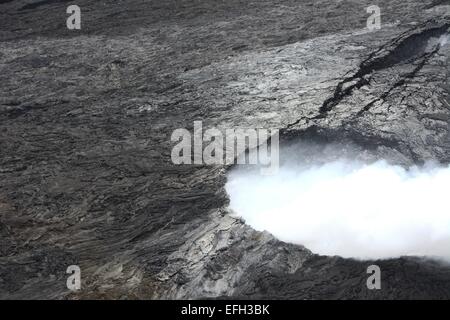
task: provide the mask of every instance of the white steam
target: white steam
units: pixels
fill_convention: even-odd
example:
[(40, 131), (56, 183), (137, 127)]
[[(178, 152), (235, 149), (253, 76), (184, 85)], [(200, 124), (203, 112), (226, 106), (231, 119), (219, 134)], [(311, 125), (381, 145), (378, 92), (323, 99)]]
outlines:
[(440, 46), (445, 46), (449, 43), (450, 37), (450, 35), (446, 34), (445, 34), (441, 36), (440, 35), (439, 42)]
[(421, 168), (413, 167), (407, 170), (399, 166), (390, 165), (385, 161), (379, 161), (368, 164), (355, 160), (339, 159), (320, 164), (292, 163), (281, 165), (278, 175), (268, 176), (260, 175), (258, 170), (235, 169), (229, 175), (226, 188), (231, 200), (230, 207), (238, 215), (244, 218), (247, 224), (260, 231), (266, 230), (281, 240), (303, 245), (318, 254), (367, 259), (396, 257), (404, 255), (431, 256), (450, 259), (450, 168), (427, 165)]

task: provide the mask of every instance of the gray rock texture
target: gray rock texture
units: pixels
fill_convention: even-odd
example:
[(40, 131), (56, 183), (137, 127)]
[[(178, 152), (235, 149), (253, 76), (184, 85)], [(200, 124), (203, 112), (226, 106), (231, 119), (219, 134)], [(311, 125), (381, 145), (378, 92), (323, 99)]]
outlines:
[[(449, 106), (449, 75), (450, 31), (450, 1), (426, 0), (360, 1), (348, 0), (261, 0), (75, 1), (82, 11), (82, 30), (66, 29), (66, 8), (73, 1), (57, 0), (2, 0), (0, 8), (0, 299), (58, 299), (115, 298), (138, 299), (198, 298), (351, 299), (450, 298), (450, 267), (440, 262), (411, 257), (377, 261), (362, 261), (314, 255), (307, 248), (281, 242), (265, 232), (257, 232), (229, 213), (225, 188), (227, 166), (172, 165), (170, 136), (175, 128), (192, 128), (194, 120), (202, 120), (205, 127), (280, 127), (282, 144), (298, 140), (349, 141), (379, 157), (407, 165), (428, 160), (450, 163)], [(74, 263), (82, 269), (82, 290), (73, 294), (66, 286), (66, 268)], [(366, 289), (367, 267), (375, 262), (383, 271), (383, 290)], [(368, 5), (375, 4), (381, 7), (382, 29), (369, 31), (366, 27)]]

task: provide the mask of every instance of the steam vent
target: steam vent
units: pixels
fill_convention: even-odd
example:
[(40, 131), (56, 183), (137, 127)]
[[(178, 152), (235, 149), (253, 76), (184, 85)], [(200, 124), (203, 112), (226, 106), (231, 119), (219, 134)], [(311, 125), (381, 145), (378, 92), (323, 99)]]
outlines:
[(0, 299), (266, 299), (301, 300), (320, 299), (450, 299), (450, 1), (442, 0), (123, 0), (119, 1), (57, 0), (0, 0)]

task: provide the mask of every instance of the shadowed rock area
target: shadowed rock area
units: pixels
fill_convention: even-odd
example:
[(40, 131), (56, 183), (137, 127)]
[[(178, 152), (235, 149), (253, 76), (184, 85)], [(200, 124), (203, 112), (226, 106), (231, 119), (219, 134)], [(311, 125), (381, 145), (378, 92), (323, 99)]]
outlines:
[[(66, 29), (66, 7), (73, 2), (63, 1), (0, 0), (0, 299), (111, 299), (210, 298), (223, 297), (283, 299), (450, 299), (450, 265), (413, 256), (379, 261), (362, 261), (314, 255), (307, 248), (279, 241), (266, 232), (257, 232), (230, 214), (225, 186), (228, 166), (174, 165), (171, 160), (171, 133), (178, 128), (192, 129), (194, 120), (202, 120), (204, 127), (233, 128), (255, 127), (280, 129), (281, 144), (293, 140), (348, 141), (370, 151), (378, 157), (409, 166), (429, 160), (450, 163), (450, 134), (449, 76), (450, 36), (450, 1), (429, 0), (360, 1), (310, 0), (158, 0), (76, 1), (82, 12), (82, 30)], [(66, 288), (67, 266), (80, 265), (82, 273), (82, 289), (74, 294)], [(370, 31), (366, 28), (367, 8), (374, 3), (381, 7), (382, 29)], [(382, 290), (367, 290), (367, 269), (373, 263), (382, 269)]]

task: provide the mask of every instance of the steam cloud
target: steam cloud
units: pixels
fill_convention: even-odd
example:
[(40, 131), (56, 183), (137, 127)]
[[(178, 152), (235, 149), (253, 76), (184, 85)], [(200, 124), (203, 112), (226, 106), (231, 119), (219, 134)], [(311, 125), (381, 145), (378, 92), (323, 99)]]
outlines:
[(280, 240), (303, 245), (318, 254), (366, 259), (387, 258), (405, 255), (428, 256), (450, 259), (450, 209), (449, 205), (450, 177), (450, 168), (429, 164), (422, 167), (412, 167), (408, 169), (381, 161), (367, 163), (359, 160), (344, 158), (337, 158), (319, 163), (312, 163), (303, 159), (299, 161), (289, 161), (298, 158), (298, 153), (290, 151), (286, 156), (288, 161), (282, 164), (277, 175), (269, 176), (260, 175), (259, 171), (238, 168), (230, 172), (226, 188), (230, 198), (230, 208), (238, 215), (244, 218), (247, 224), (260, 231), (267, 230)]

